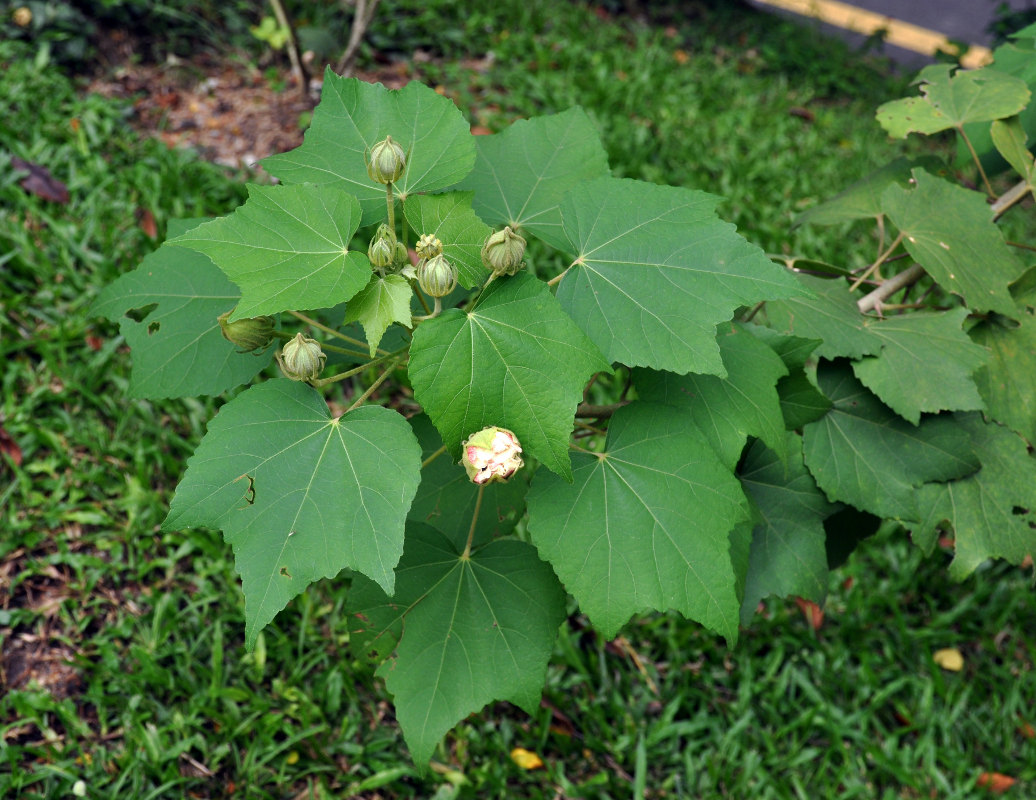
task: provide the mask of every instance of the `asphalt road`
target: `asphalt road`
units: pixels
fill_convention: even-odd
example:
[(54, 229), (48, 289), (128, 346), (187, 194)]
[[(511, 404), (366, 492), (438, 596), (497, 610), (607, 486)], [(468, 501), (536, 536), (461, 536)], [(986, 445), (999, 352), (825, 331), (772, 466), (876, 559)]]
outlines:
[[(811, 8), (818, 14), (837, 17), (844, 15), (838, 7), (851, 6), (943, 35), (952, 40), (988, 47), (993, 45), (993, 38), (989, 30), (996, 17), (1000, 6), (1005, 5), (1015, 11), (1036, 11), (1036, 0), (750, 0), (756, 7), (782, 14), (789, 14), (776, 6)], [(934, 61), (930, 56), (907, 49), (886, 44), (884, 52), (908, 68), (918, 68)], [(827, 33), (845, 38), (855, 45), (863, 44), (865, 36), (849, 32), (834, 25), (820, 24), (820, 28)]]

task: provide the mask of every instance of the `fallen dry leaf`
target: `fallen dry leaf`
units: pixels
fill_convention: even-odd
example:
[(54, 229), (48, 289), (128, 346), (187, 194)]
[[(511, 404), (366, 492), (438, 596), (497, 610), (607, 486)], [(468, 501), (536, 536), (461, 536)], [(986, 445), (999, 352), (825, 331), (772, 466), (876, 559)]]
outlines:
[(824, 612), (817, 604), (812, 601), (799, 597), (793, 598), (802, 612), (807, 622), (814, 631), (818, 630), (822, 627), (824, 618)]
[(15, 440), (0, 426), (0, 453), (6, 454), (16, 466), (20, 467), (23, 460), (23, 454), (21, 449)]
[(964, 665), (964, 660), (960, 651), (955, 648), (945, 648), (937, 651), (933, 654), (933, 659), (938, 666), (948, 671), (958, 672), (962, 670)]
[(513, 762), (523, 770), (535, 770), (543, 767), (544, 763), (540, 757), (534, 752), (519, 747), (512, 750), (510, 756)]
[(990, 772), (984, 772), (979, 777), (977, 781), (978, 786), (985, 789), (994, 794), (1002, 794), (1016, 783), (1016, 779), (1000, 773)]
[(13, 156), (10, 163), (14, 169), (28, 172), (27, 176), (22, 179), (19, 184), (25, 191), (38, 196), (45, 200), (64, 204), (69, 202), (70, 196), (66, 185), (58, 179), (54, 178), (48, 169), (40, 165)]

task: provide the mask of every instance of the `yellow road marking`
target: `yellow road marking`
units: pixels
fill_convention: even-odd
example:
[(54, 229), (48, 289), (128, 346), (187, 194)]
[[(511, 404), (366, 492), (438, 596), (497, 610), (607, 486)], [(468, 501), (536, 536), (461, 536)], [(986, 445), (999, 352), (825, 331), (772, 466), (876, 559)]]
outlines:
[[(886, 30), (885, 42), (915, 52), (930, 56), (939, 51), (956, 52), (955, 48), (945, 35), (910, 23), (833, 0), (756, 0), (760, 3), (804, 16), (812, 17), (831, 25), (868, 36), (880, 30)], [(992, 59), (991, 51), (987, 47), (971, 44), (960, 61), (963, 67), (976, 68), (990, 63)]]

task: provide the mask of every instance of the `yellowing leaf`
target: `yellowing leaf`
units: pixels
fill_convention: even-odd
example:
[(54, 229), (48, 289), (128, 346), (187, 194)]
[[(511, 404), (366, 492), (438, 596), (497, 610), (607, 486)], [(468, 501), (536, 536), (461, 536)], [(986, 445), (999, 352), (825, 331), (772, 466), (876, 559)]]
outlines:
[(544, 767), (544, 763), (540, 757), (534, 752), (519, 747), (513, 749), (510, 754), (512, 761), (522, 769), (527, 770), (539, 769)]
[(937, 665), (948, 671), (958, 672), (962, 670), (964, 665), (964, 660), (960, 651), (955, 648), (945, 648), (937, 651), (933, 654), (933, 659)]

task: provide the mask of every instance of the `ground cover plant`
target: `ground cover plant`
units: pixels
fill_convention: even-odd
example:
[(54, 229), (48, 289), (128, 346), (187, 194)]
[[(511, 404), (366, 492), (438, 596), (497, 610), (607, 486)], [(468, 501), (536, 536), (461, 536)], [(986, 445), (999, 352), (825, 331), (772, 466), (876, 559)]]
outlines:
[[(137, 596), (146, 611), (140, 622), (127, 615), (99, 642), (90, 674), (98, 679), (88, 701), (109, 726), (80, 761), (59, 743), (67, 725), (89, 741), (74, 702), (52, 704), (26, 692), (15, 697), (21, 719), (48, 720), (53, 736), (34, 741), (18, 755), (57, 753), (57, 768), (21, 772), (13, 778), (44, 794), (82, 774), (90, 788), (133, 797), (150, 790), (176, 795), (191, 786), (211, 794), (253, 791), (282, 797), (285, 783), (357, 792), (378, 790), (428, 795), (438, 782), (445, 795), (464, 782), (478, 793), (548, 792), (551, 784), (570, 794), (629, 792), (628, 784), (655, 792), (788, 796), (807, 774), (873, 797), (875, 786), (937, 788), (963, 796), (974, 787), (976, 764), (1027, 778), (1024, 685), (1007, 694), (981, 674), (944, 677), (926, 656), (938, 645), (959, 645), (970, 658), (985, 650), (1002, 654), (1005, 672), (1029, 665), (1032, 655), (1014, 629), (1031, 598), (1017, 591), (1019, 575), (1005, 567), (993, 567), (997, 580), (981, 586), (973, 600), (942, 611), (937, 604), (955, 592), (937, 571), (927, 576), (933, 592), (920, 594), (909, 573), (918, 555), (894, 543), (873, 554), (892, 585), (875, 590), (870, 617), (851, 613), (870, 594), (838, 584), (828, 609), (852, 618), (837, 629), (838, 644), (867, 642), (867, 658), (845, 647), (824, 649), (808, 628), (792, 623), (780, 604), (770, 604), (774, 618), (746, 632), (746, 648), (716, 659), (714, 638), (669, 616), (643, 619), (610, 644), (593, 633), (578, 616), (560, 630), (556, 666), (549, 669), (547, 703), (529, 718), (500, 706), (462, 726), (435, 760), (453, 766), (422, 780), (401, 759), (392, 731), (366, 724), (386, 717), (368, 671), (349, 651), (345, 604), (350, 596), (325, 582), (303, 595), (257, 641), (255, 653), (242, 656), (241, 612), (227, 601), (236, 591), (224, 551), (210, 534), (154, 532), (149, 550), (115, 537), (140, 563), (141, 581), (162, 572), (163, 597)], [(561, 755), (548, 773), (521, 773), (506, 756), (514, 744)], [(965, 763), (952, 754), (971, 738), (958, 727), (978, 724), (989, 745)], [(162, 457), (165, 486), (176, 480), (187, 444)], [(207, 408), (187, 405), (190, 424), (181, 429), (196, 443)], [(871, 695), (889, 661), (902, 664), (902, 679)], [(907, 623), (902, 606), (878, 604), (893, 597), (932, 626)], [(165, 498), (151, 498), (147, 520), (157, 525)], [(990, 705), (975, 713), (965, 699), (978, 692)], [(141, 697), (117, 718), (110, 715), (125, 697)], [(597, 381), (600, 402), (622, 388)], [(875, 581), (864, 563), (851, 576), (866, 584)], [(581, 698), (579, 719), (565, 716), (573, 696)], [(983, 620), (983, 606), (998, 608), (997, 620)], [(138, 499), (151, 490), (152, 474), (136, 490)], [(100, 570), (107, 560), (99, 558), (80, 567)], [(207, 769), (234, 782), (217, 786)], [(92, 624), (86, 613), (75, 622), (82, 630)], [(949, 638), (944, 631), (951, 619), (959, 626)], [(92, 533), (97, 518), (81, 517)], [(833, 695), (819, 698), (814, 683)], [(198, 635), (179, 636), (181, 625)]]

